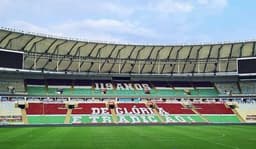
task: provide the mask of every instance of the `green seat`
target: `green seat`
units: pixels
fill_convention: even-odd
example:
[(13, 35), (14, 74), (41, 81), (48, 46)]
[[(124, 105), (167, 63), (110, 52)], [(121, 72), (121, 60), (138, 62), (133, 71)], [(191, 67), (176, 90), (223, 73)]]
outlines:
[(47, 93), (47, 91), (45, 87), (43, 86), (27, 86), (27, 89), (28, 95), (46, 95)]
[(65, 116), (66, 115), (60, 116), (52, 116), (46, 115), (43, 115), (39, 116), (28, 116), (28, 120), (29, 124), (64, 124)]
[(213, 89), (198, 89), (198, 92), (200, 96), (217, 96), (218, 94), (217, 90)]
[(217, 116), (215, 115), (213, 116), (204, 116), (209, 122), (224, 123), (230, 123), (228, 122), (233, 123), (238, 123), (240, 122), (238, 118), (236, 118), (238, 117), (234, 115), (234, 116), (225, 115), (221, 116), (223, 115), (217, 115)]

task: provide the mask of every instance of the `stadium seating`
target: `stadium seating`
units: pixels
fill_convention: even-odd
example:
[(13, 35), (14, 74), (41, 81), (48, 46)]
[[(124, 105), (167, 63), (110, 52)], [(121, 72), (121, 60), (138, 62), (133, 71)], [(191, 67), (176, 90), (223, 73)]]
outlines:
[(256, 104), (254, 103), (238, 103), (237, 106), (237, 111), (239, 116), (241, 116), (241, 117), (245, 122), (250, 123), (255, 123), (256, 121)]
[(15, 102), (11, 101), (0, 101), (0, 125), (1, 123), (6, 124), (4, 123), (13, 124), (20, 124), (24, 123), (22, 121), (22, 114), (21, 109), (17, 108), (15, 104), (16, 104)]
[(29, 103), (27, 110), (27, 114), (34, 115), (38, 115), (49, 114), (49, 115), (53, 114), (57, 115), (58, 114), (65, 114), (67, 113), (67, 109), (65, 108), (65, 104), (61, 103)]
[(236, 123), (240, 122), (239, 118), (238, 117), (233, 111), (233, 110), (228, 107), (228, 106), (223, 103), (193, 103), (194, 109), (199, 113), (209, 122), (215, 122), (219, 123), (228, 122)]
[(207, 88), (203, 88), (205, 89), (197, 89), (198, 92), (199, 93), (194, 95), (205, 96), (218, 96), (218, 92), (213, 88), (209, 89)]
[[(246, 104), (241, 104), (237, 110), (233, 110), (223, 103), (188, 103), (184, 104), (180, 102), (136, 102), (132, 101), (120, 102), (113, 102), (115, 107), (109, 108), (108, 102), (65, 102), (67, 103), (59, 102), (47, 102), (35, 101), (26, 103), (25, 113), (20, 110), (14, 102), (6, 102), (2, 101), (0, 104), (0, 116), (19, 116), (20, 122), (24, 123), (27, 116), (27, 123), (32, 124), (64, 124), (96, 123), (132, 123), (130, 124), (139, 123), (197, 123), (199, 122), (206, 123), (210, 122), (215, 123), (228, 123), (226, 122), (239, 123), (243, 119), (251, 122), (255, 121), (255, 105), (253, 104), (250, 106)], [(251, 109), (250, 111), (246, 111), (246, 109)], [(21, 115), (24, 119), (21, 120)], [(71, 105), (71, 109), (69, 105)]]
[(225, 95), (235, 94), (239, 94), (241, 93), (239, 89), (238, 90), (238, 86), (237, 83), (215, 83), (215, 85), (218, 90), (220, 94)]
[[(92, 114), (92, 108), (106, 108), (106, 107), (105, 103), (79, 103), (77, 107), (72, 111), (72, 114)], [(109, 113), (109, 110), (106, 111)]]
[(92, 89), (90, 88), (83, 87), (85, 88), (81, 87), (78, 88), (76, 87), (73, 88), (73, 93), (70, 95), (76, 95), (80, 96), (87, 95), (91, 95), (92, 93)]
[(161, 118), (159, 117), (157, 113), (156, 113), (144, 103), (138, 103), (130, 102), (128, 103), (117, 103), (117, 107), (116, 111), (117, 115), (117, 122), (120, 123), (157, 123), (161, 122)]
[[(218, 92), (212, 85), (206, 84), (194, 83), (194, 86), (190, 83), (186, 82), (179, 83), (175, 82), (172, 84), (167, 84), (156, 82), (150, 82), (150, 88), (148, 91), (144, 88), (136, 89), (132, 82), (127, 82), (127, 84), (132, 84), (131, 87), (133, 89), (127, 88), (116, 88), (115, 85), (117, 84), (112, 84), (113, 88), (109, 89), (105, 88), (99, 88), (104, 86), (103, 82), (97, 84), (96, 88), (93, 83), (89, 85), (87, 82), (86, 86), (76, 85), (68, 85), (63, 83), (53, 82), (56, 84), (46, 85), (41, 85), (35, 83), (37, 82), (32, 82), (32, 84), (27, 84), (27, 91), (29, 95), (46, 96), (103, 96), (120, 96), (118, 97), (127, 96), (135, 96), (140, 97), (147, 96), (156, 97), (185, 96), (203, 96), (205, 97), (218, 96)], [(61, 88), (62, 93), (57, 92)], [(138, 83), (138, 84), (142, 84), (142, 82)], [(43, 81), (39, 81), (40, 83)]]
[[(239, 74), (238, 60), (255, 56), (255, 41), (250, 41), (234, 43), (229, 43), (185, 45), (148, 45), (101, 43), (58, 38), (21, 32), (2, 28), (0, 32), (1, 51), (19, 52), (23, 53), (22, 69), (1, 68), (0, 79), (0, 123), (41, 124), (116, 123), (197, 123), (256, 122), (256, 105), (245, 103), (247, 99), (256, 102), (254, 98), (256, 94), (256, 83), (254, 74)], [(239, 103), (228, 105), (228, 102), (243, 101)], [(20, 99), (25, 104), (19, 105)]]
[(0, 78), (0, 93), (10, 93), (9, 88), (9, 87), (13, 87), (15, 91), (13, 92), (16, 93), (23, 93), (25, 92), (24, 81), (22, 80), (8, 80), (7, 78), (7, 80), (3, 78)]
[(40, 95), (38, 96), (43, 95), (47, 95), (47, 90), (45, 86), (40, 85), (36, 86), (28, 85), (27, 87), (27, 91), (29, 95)]
[(194, 103), (193, 105), (196, 110), (201, 114), (234, 114), (232, 110), (231, 109), (226, 107), (223, 103), (210, 103), (212, 104), (206, 103)]
[(214, 115), (210, 116), (209, 115), (207, 116), (203, 116), (210, 122), (225, 123), (239, 123), (240, 121), (236, 115), (216, 115), (218, 116)]
[(26, 110), (27, 114), (32, 115), (40, 115), (44, 114), (44, 106), (43, 105), (45, 104), (41, 103), (30, 103), (29, 102), (28, 107)]
[(67, 113), (67, 108), (66, 108), (64, 103), (60, 103), (36, 102), (30, 102), (26, 111), (28, 118), (28, 123), (33, 124), (64, 124), (64, 120)]
[(117, 106), (119, 108), (126, 108), (129, 113), (132, 112), (132, 108), (136, 107), (137, 108), (147, 108), (145, 104), (143, 103), (118, 103)]
[(7, 116), (5, 115), (11, 116), (9, 115), (14, 116), (20, 116), (21, 114), (21, 110), (18, 108), (16, 108), (15, 103), (16, 102), (10, 101), (5, 101), (1, 102), (0, 100), (0, 116)]
[(256, 94), (256, 83), (254, 82), (240, 82), (240, 86), (243, 94)]
[(65, 117), (64, 115), (60, 116), (62, 115), (55, 116), (57, 115), (39, 115), (41, 116), (35, 115), (30, 115), (29, 117), (28, 115), (28, 120), (29, 124), (64, 124)]
[(185, 108), (182, 104), (178, 103), (157, 103), (155, 104), (159, 107), (157, 108), (161, 108), (170, 114), (195, 114), (191, 109)]

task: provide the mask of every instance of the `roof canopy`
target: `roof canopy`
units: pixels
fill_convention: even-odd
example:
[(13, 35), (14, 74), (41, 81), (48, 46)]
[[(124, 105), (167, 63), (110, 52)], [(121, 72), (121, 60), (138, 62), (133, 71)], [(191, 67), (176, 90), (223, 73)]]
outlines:
[(256, 55), (255, 43), (254, 41), (250, 41), (231, 43), (203, 44), (187, 45), (143, 45), (96, 42), (84, 41), (38, 34), (19, 32), (12, 30), (0, 29), (0, 48), (24, 52), (24, 69), (39, 70), (62, 71), (80, 72), (113, 73), (125, 73), (148, 74), (159, 74), (182, 73), (205, 73), (228, 72), (236, 72), (236, 59), (243, 57), (252, 57)]

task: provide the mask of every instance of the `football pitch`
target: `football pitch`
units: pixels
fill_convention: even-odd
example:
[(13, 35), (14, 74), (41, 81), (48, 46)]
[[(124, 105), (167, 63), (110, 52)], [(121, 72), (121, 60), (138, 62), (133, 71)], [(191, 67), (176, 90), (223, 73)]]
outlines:
[(32, 127), (0, 128), (0, 148), (3, 149), (256, 149), (256, 126), (181, 126), (175, 126), (169, 125), (171, 126), (95, 126), (73, 127)]

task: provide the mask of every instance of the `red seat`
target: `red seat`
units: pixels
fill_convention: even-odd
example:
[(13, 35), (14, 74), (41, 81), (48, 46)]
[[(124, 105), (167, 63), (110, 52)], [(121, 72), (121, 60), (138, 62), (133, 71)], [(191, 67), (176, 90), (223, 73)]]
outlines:
[(156, 103), (159, 108), (164, 108), (162, 109), (170, 114), (196, 114), (190, 109), (188, 109), (182, 106), (182, 104), (178, 103)]
[(132, 112), (132, 108), (134, 107), (139, 108), (147, 108), (145, 104), (143, 103), (118, 103), (117, 107), (118, 105), (118, 108), (123, 108), (121, 109), (126, 108), (128, 112)]
[(67, 109), (65, 108), (65, 104), (63, 103), (29, 103), (29, 105), (27, 109), (26, 110), (27, 114), (35, 115), (52, 114), (65, 114), (67, 113)]
[[(79, 103), (77, 108), (73, 109), (72, 114), (92, 114), (92, 112), (91, 108), (104, 108), (106, 107), (105, 103)], [(109, 110), (108, 111), (109, 113)]]
[(193, 104), (195, 108), (199, 113), (204, 114), (234, 114), (232, 110), (231, 109), (226, 107), (223, 103), (195, 103)]

